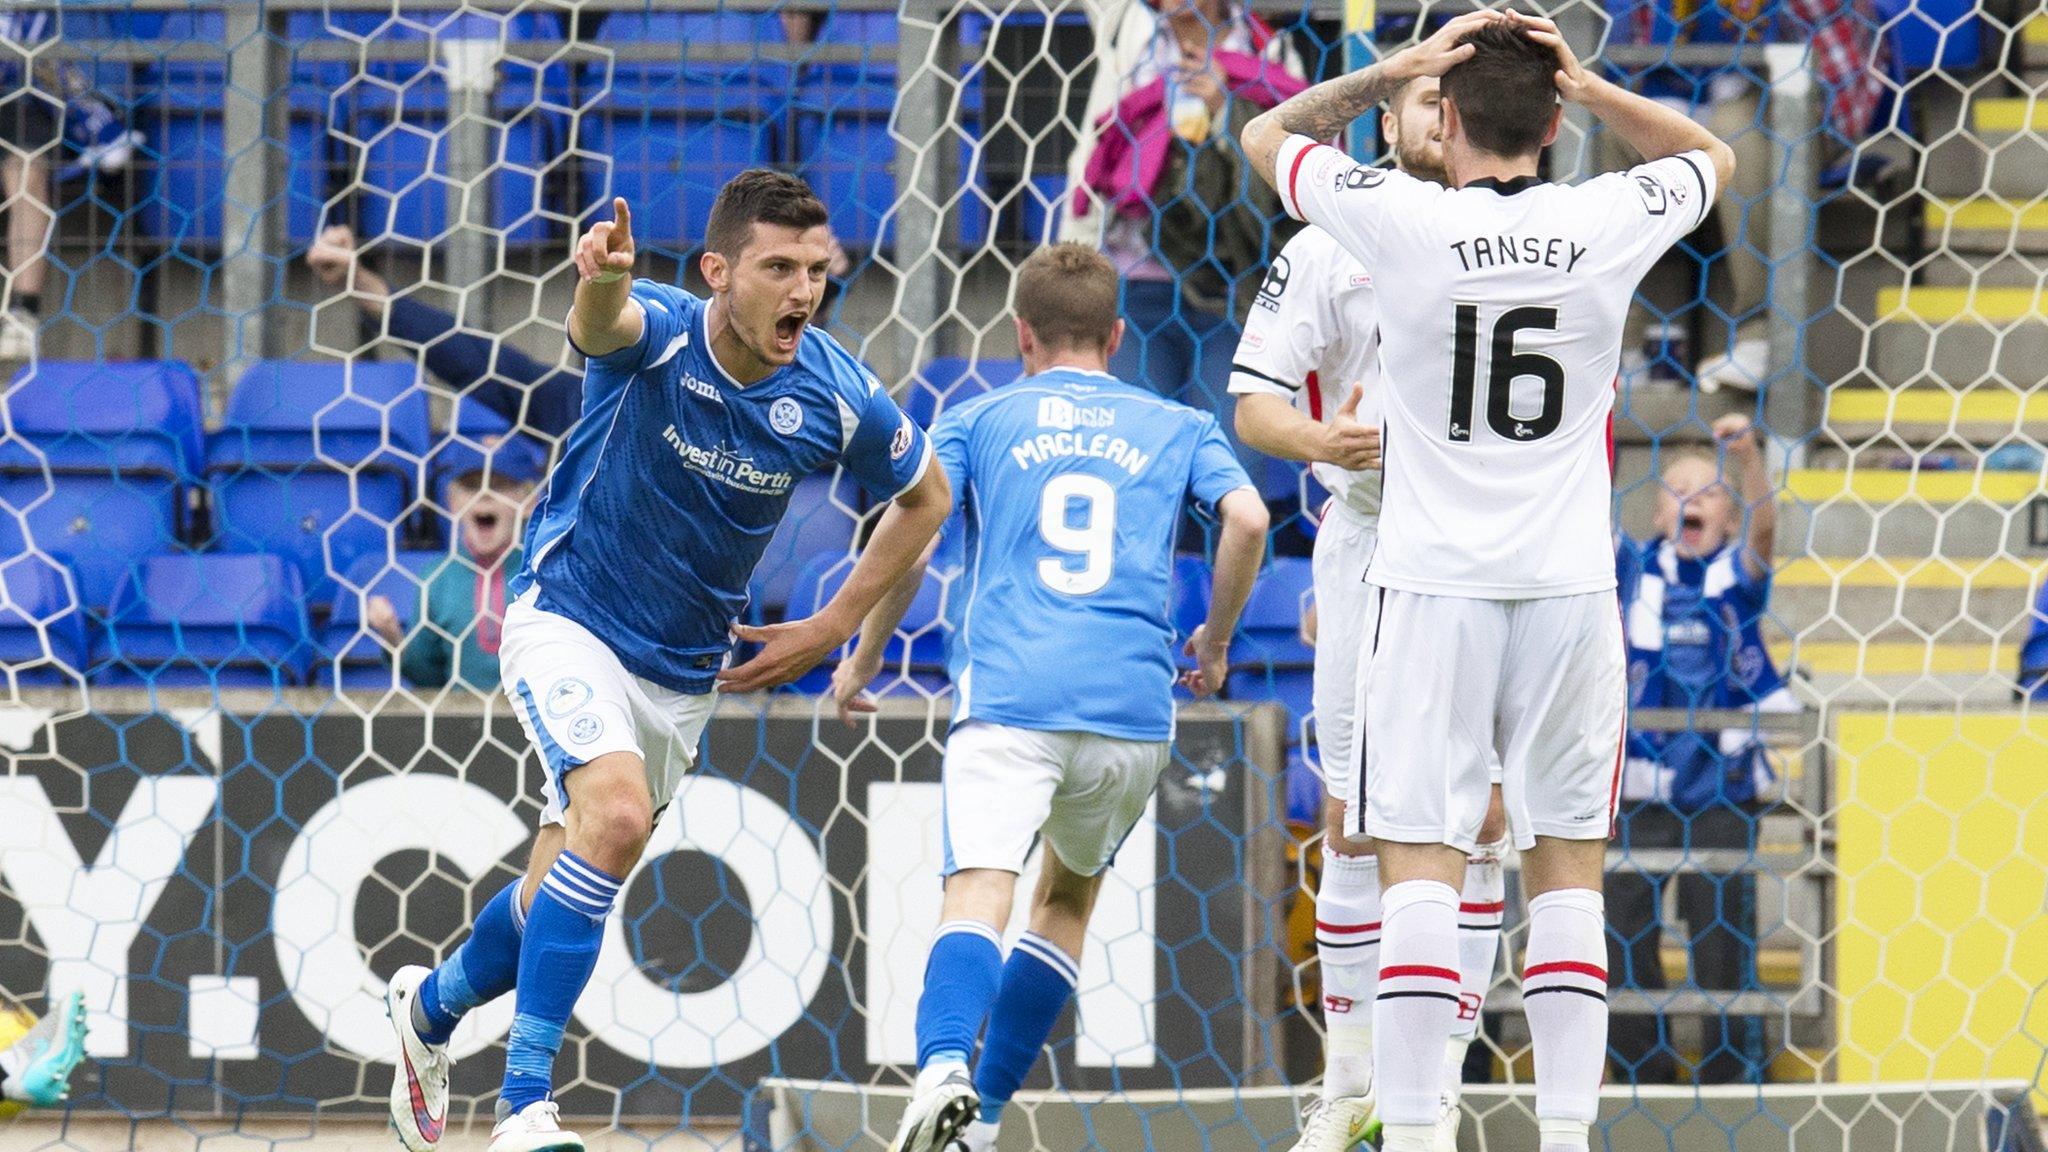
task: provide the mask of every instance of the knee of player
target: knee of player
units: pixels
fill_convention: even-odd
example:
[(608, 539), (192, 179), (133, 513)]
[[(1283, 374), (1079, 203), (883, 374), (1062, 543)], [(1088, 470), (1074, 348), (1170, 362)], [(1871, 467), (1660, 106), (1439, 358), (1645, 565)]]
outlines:
[(636, 859), (651, 833), (653, 812), (650, 797), (643, 791), (636, 793), (628, 789), (609, 790), (582, 799), (570, 810), (576, 819), (575, 839), (594, 849), (600, 850), (608, 857)]
[(1497, 785), (1493, 790), (1488, 810), (1482, 826), (1481, 839), (1483, 843), (1494, 844), (1504, 839), (1508, 834), (1508, 824), (1500, 790)]

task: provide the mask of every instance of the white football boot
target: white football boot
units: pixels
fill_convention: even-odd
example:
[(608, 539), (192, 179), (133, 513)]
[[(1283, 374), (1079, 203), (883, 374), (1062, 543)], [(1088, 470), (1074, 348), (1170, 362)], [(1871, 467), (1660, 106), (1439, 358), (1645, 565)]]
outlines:
[(579, 1135), (560, 1129), (558, 1105), (550, 1099), (535, 1102), (497, 1122), (487, 1152), (582, 1152), (584, 1145)]
[(445, 1045), (430, 1045), (420, 1038), (413, 1024), (413, 1007), (420, 985), (431, 971), (419, 965), (403, 966), (390, 980), (386, 995), (387, 1013), (397, 1039), (398, 1051), (389, 1098), (390, 1122), (409, 1152), (433, 1152), (445, 1131), (450, 1068), (454, 1065)]
[(979, 1097), (964, 1066), (957, 1066), (941, 1079), (920, 1091), (913, 1097), (889, 1152), (947, 1152), (948, 1146), (958, 1140), (979, 1114)]

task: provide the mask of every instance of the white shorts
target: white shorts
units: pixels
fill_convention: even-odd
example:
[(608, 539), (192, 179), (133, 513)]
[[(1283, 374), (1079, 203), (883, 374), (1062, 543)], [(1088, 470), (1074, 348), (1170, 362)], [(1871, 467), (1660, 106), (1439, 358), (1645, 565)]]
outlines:
[(1370, 595), (1363, 577), (1377, 539), (1374, 523), (1335, 500), (1328, 507), (1314, 542), (1312, 565), (1317, 622), (1312, 695), (1317, 754), (1313, 761), (1323, 778), (1327, 797), (1345, 803), (1347, 812), (1356, 805), (1359, 767), (1354, 755), (1357, 708), (1357, 674), (1367, 626)]
[(1489, 766), (1498, 761), (1505, 809), (1517, 849), (1528, 850), (1538, 836), (1583, 840), (1605, 839), (1611, 834), (1625, 738), (1626, 674), (1620, 615), (1615, 592), (1514, 601), (1436, 596), (1373, 588), (1374, 615), (1363, 687), (1366, 826), (1375, 838), (1407, 843), (1441, 843), (1475, 853), (1489, 803)]
[(537, 590), (532, 590), (507, 607), (500, 658), (503, 685), (524, 730), (546, 764), (541, 825), (562, 825), (568, 801), (564, 781), (569, 772), (601, 755), (629, 751), (642, 759), (657, 819), (695, 761), (698, 745), (716, 705), (717, 693), (685, 694), (649, 682), (628, 672), (608, 646), (578, 622), (536, 607)]
[(1041, 831), (1065, 868), (1081, 875), (1094, 876), (1110, 864), (1119, 846), (1141, 817), (1171, 754), (1169, 743), (1124, 740), (1090, 733), (1037, 731), (971, 719), (952, 729), (947, 739), (942, 766), (944, 875), (967, 869), (992, 869), (1021, 874), (1033, 842)]
[[(1315, 764), (1322, 776), (1327, 797), (1344, 803), (1343, 827), (1348, 836), (1363, 837), (1363, 809), (1358, 796), (1363, 766), (1356, 753), (1360, 723), (1358, 670), (1369, 635), (1371, 592), (1363, 577), (1377, 540), (1376, 523), (1334, 500), (1328, 507), (1313, 546), (1313, 579), (1318, 621), (1313, 680), (1313, 704), (1317, 746)], [(1497, 757), (1490, 765), (1491, 783), (1500, 784), (1501, 770)]]

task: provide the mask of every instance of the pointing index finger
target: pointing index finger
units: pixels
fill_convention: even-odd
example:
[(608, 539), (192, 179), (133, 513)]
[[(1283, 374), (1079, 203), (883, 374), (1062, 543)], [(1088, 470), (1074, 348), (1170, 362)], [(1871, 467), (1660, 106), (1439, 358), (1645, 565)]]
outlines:
[(622, 197), (615, 197), (614, 204), (614, 211), (616, 226), (616, 232), (629, 240), (631, 237), (631, 214), (629, 205), (626, 199)]

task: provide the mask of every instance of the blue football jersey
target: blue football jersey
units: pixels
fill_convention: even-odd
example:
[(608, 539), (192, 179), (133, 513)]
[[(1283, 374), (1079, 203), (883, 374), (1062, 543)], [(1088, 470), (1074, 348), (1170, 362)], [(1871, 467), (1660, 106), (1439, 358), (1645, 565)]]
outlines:
[(1191, 500), (1207, 506), (1250, 482), (1212, 416), (1100, 373), (1055, 368), (946, 411), (932, 429), (934, 451), (953, 483), (960, 513), (947, 530), (965, 532), (964, 569), (952, 587), (948, 663), (957, 695), (954, 723), (975, 719), (1038, 730), (1086, 732), (1133, 740), (1166, 740), (1172, 736), (1174, 660), (1169, 605), (1173, 547), (1184, 505)]
[(569, 435), (525, 534), (526, 563), (509, 588), (514, 597), (537, 585), (539, 606), (588, 627), (637, 676), (681, 692), (708, 692), (729, 648), (729, 626), (745, 609), (748, 581), (786, 508), (797, 478), (841, 462), (870, 494), (886, 501), (917, 483), (930, 462), (930, 442), (857, 359), (825, 333), (807, 328), (795, 362), (754, 385), (741, 386), (714, 360), (706, 334), (707, 302), (671, 286), (641, 279), (631, 288), (647, 319), (637, 344), (588, 361), (580, 419)]

